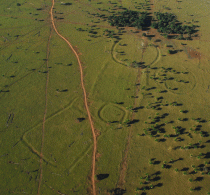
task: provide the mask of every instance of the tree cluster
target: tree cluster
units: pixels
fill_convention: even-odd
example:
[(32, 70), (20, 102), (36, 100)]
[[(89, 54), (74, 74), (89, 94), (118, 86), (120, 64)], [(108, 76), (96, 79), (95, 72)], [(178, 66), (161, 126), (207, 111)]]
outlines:
[(126, 10), (127, 11), (119, 12), (118, 13), (108, 17), (108, 21), (111, 26), (124, 27), (126, 26), (131, 27), (137, 27), (138, 29), (142, 29), (142, 27), (146, 26), (147, 22), (147, 12), (140, 12), (136, 11)]
[(178, 21), (176, 16), (174, 14), (168, 13), (155, 12), (155, 17), (156, 15), (157, 22), (153, 22), (151, 26), (152, 27), (158, 30), (158, 32), (169, 34), (188, 34), (190, 35), (194, 33), (196, 26), (194, 25), (189, 26), (185, 25), (183, 25)]

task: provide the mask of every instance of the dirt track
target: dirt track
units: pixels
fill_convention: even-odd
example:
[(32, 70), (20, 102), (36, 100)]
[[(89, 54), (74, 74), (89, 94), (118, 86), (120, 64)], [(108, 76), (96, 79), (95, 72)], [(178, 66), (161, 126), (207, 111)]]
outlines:
[(96, 195), (95, 184), (95, 170), (96, 154), (97, 144), (96, 135), (93, 123), (89, 109), (88, 105), (86, 89), (85, 88), (83, 78), (84, 78), (83, 74), (83, 70), (81, 62), (79, 56), (76, 51), (68, 40), (63, 36), (59, 33), (55, 25), (54, 20), (53, 14), (54, 2), (55, 4), (54, 0), (52, 0), (52, 4), (50, 12), (51, 18), (51, 20), (53, 28), (59, 37), (63, 39), (68, 45), (71, 49), (75, 55), (77, 59), (79, 66), (80, 70), (81, 82), (81, 86), (83, 90), (84, 98), (84, 102), (86, 110), (87, 111), (88, 117), (91, 127), (93, 138), (94, 143), (92, 161), (92, 172), (91, 176), (92, 190), (92, 194), (95, 195)]
[(47, 54), (46, 58), (47, 58), (46, 64), (47, 68), (47, 74), (45, 90), (45, 107), (43, 120), (42, 125), (42, 138), (41, 143), (40, 160), (40, 175), (39, 179), (38, 190), (37, 195), (41, 194), (40, 193), (41, 186), (42, 180), (43, 170), (42, 166), (43, 162), (43, 155), (44, 139), (45, 129), (45, 125), (47, 110), (48, 96), (47, 98), (48, 94), (48, 90), (49, 76), (49, 65), (48, 61), (50, 52), (50, 42), (52, 34), (52, 29), (50, 29), (50, 35), (48, 40), (47, 49)]

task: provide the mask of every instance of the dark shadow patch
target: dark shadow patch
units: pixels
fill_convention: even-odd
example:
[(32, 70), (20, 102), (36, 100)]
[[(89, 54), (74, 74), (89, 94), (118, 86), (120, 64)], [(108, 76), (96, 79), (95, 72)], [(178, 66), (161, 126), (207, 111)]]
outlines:
[(160, 142), (165, 142), (166, 140), (167, 139), (163, 138), (158, 141)]
[(143, 109), (144, 107), (145, 106), (141, 106), (139, 107), (134, 108), (131, 110), (136, 111), (140, 110), (138, 109)]
[(160, 164), (161, 161), (154, 161), (154, 163), (152, 164), (156, 165)]
[(108, 178), (109, 176), (109, 174), (98, 174), (97, 177), (98, 180), (102, 180)]
[(72, 5), (72, 3), (63, 3), (60, 5)]
[(81, 122), (85, 120), (85, 118), (77, 118), (78, 122)]
[(183, 113), (188, 113), (189, 111), (188, 110), (184, 110)]
[(162, 178), (160, 176), (156, 176), (152, 179), (150, 180), (152, 181), (158, 181)]
[(170, 169), (171, 167), (171, 165), (165, 165), (165, 166), (166, 169)]
[(195, 187), (194, 191), (200, 191), (202, 187), (198, 186), (199, 187)]
[(133, 124), (134, 124), (140, 121), (138, 119), (134, 119), (126, 124), (130, 125)]
[(126, 193), (126, 190), (120, 188), (116, 188), (109, 191), (114, 195), (122, 195)]
[(123, 102), (116, 102), (116, 104), (117, 104), (121, 105), (125, 103)]
[(65, 90), (60, 90), (60, 92), (67, 92), (69, 90), (67, 89), (63, 89)]
[(208, 158), (209, 160), (210, 156), (210, 152), (206, 152), (208, 153), (204, 154), (204, 158)]
[(113, 121), (109, 122), (114, 124), (115, 123), (119, 123), (119, 121)]
[(183, 118), (182, 121), (188, 121), (188, 118)]
[(190, 169), (186, 167), (185, 167), (180, 170), (182, 171), (188, 171)]
[(151, 176), (155, 175), (157, 175), (155, 176), (162, 174), (160, 173), (162, 172), (158, 171), (156, 172)]
[(11, 92), (8, 90), (0, 90), (0, 94), (2, 92)]
[(158, 183), (158, 184), (154, 186), (156, 187), (162, 187), (163, 185), (163, 183)]

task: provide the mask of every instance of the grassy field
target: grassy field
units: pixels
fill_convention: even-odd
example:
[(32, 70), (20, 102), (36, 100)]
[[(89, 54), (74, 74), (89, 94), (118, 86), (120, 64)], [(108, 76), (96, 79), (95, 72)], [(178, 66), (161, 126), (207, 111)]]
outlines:
[[(209, 12), (210, 4), (203, 0), (168, 1), (158, 0), (145, 1), (141, 0), (114, 0), (110, 1), (84, 0), (55, 1), (54, 13), (55, 23), (59, 32), (70, 41), (78, 53), (82, 63), (85, 76), (84, 81), (91, 113), (97, 135), (96, 175), (95, 177), (97, 194), (146, 194), (150, 195), (169, 194), (206, 194), (210, 193), (209, 183), (210, 179), (210, 151), (209, 126), (210, 116), (209, 93), (210, 79), (209, 37), (210, 23)], [(0, 131), (1, 135), (0, 144), (0, 194), (37, 194), (40, 177), (40, 159), (43, 158), (42, 168), (43, 172), (40, 193), (44, 195), (63, 194), (91, 194), (91, 176), (93, 141), (90, 125), (84, 103), (83, 92), (81, 86), (79, 65), (75, 56), (68, 46), (53, 30), (49, 13), (52, 2), (46, 0), (30, 2), (23, 0), (9, 2), (5, 1), (0, 3), (0, 30), (1, 34), (0, 41), (1, 60), (0, 71), (0, 115)], [(180, 40), (165, 38), (154, 29), (140, 30), (130, 27), (122, 29), (111, 26), (103, 16), (109, 16), (118, 11), (122, 11), (123, 7), (132, 10), (154, 12), (160, 11), (173, 13), (177, 15), (178, 20), (186, 24), (193, 24), (198, 25), (196, 35), (192, 40)], [(147, 37), (141, 34), (147, 32)]]

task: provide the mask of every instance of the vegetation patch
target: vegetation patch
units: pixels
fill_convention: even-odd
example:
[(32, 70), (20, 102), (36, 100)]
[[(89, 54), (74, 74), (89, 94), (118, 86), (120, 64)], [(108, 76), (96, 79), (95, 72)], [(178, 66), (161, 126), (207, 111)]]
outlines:
[(177, 16), (176, 15), (171, 13), (167, 13), (155, 12), (156, 20), (156, 22), (153, 22), (151, 26), (152, 27), (158, 30), (158, 32), (169, 34), (180, 34), (182, 35), (178, 38), (181, 39), (183, 39), (183, 34), (188, 34), (190, 38), (193, 33), (194, 33), (197, 26), (195, 25), (187, 26), (189, 25), (182, 25), (182, 23), (177, 20)]
[(129, 27), (137, 27), (138, 29), (142, 29), (143, 27), (148, 25), (148, 18), (147, 20), (148, 13), (146, 12), (141, 12), (129, 10), (125, 10), (127, 11), (119, 12), (117, 14), (113, 14), (113, 15), (108, 17), (108, 21), (111, 26), (124, 27), (128, 26)]

